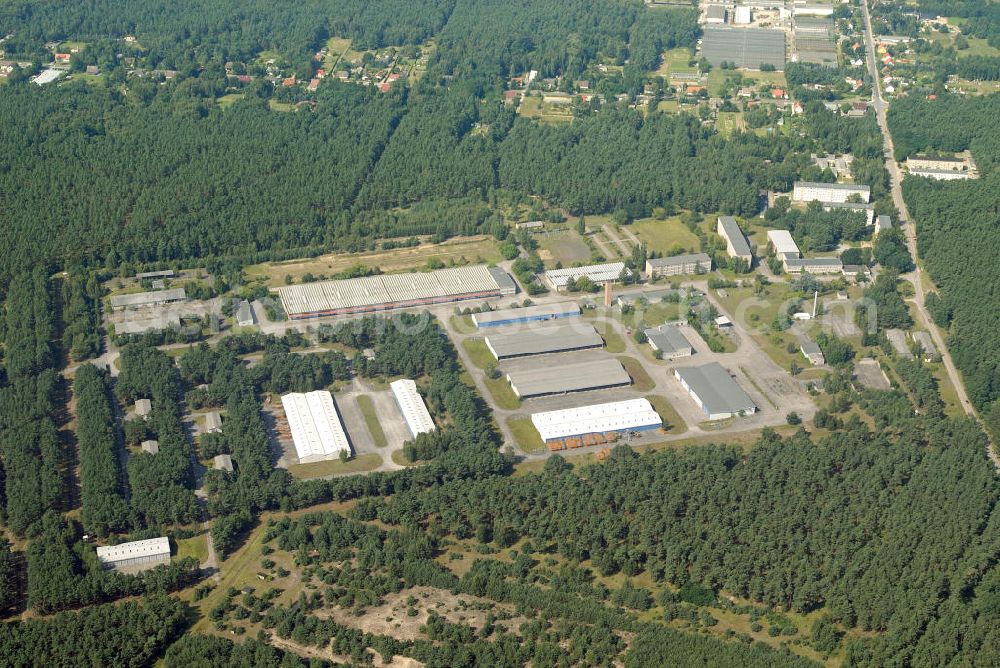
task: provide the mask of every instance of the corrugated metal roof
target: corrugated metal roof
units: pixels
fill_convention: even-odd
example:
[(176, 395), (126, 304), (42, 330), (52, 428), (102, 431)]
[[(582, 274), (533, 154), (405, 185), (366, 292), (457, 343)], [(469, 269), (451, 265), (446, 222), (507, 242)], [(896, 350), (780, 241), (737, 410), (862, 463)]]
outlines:
[(578, 316), (581, 312), (580, 307), (576, 303), (566, 302), (532, 306), (514, 309), (506, 309), (475, 314), (471, 315), (473, 322), (479, 327), (489, 326), (494, 323), (500, 323), (508, 321), (526, 321), (534, 319), (545, 319), (559, 317)]
[(592, 325), (578, 321), (571, 324), (563, 324), (510, 331), (501, 331), (489, 334), (486, 338), (486, 345), (498, 360), (511, 357), (535, 355), (603, 346), (603, 340)]
[(350, 452), (350, 446), (339, 415), (330, 392), (326, 391), (315, 391), (306, 393), (289, 393), (281, 398), (299, 460), (305, 462), (332, 458), (342, 451)]
[(155, 538), (124, 543), (112, 546), (100, 546), (96, 548), (98, 558), (102, 563), (111, 564), (127, 560), (144, 557), (161, 556), (169, 557), (170, 553), (169, 537), (164, 536)]
[(390, 387), (411, 433), (415, 437), (421, 433), (426, 433), (436, 430), (435, 425), (422, 398), (418, 392), (414, 381), (409, 379), (400, 379), (390, 383)]
[(476, 293), (499, 292), (500, 286), (484, 264), (474, 266), (449, 268), (426, 273), (389, 274), (282, 287), (277, 290), (287, 314), (293, 316), (310, 313), (333, 312), (349, 309), (372, 309), (397, 306), (429, 300), (443, 300), (449, 297)]
[(662, 424), (662, 420), (647, 399), (634, 399), (617, 402), (600, 404), (532, 414), (531, 420), (544, 441), (582, 434), (619, 431), (654, 426)]
[(666, 355), (674, 354), (685, 351), (691, 355), (692, 348), (691, 344), (677, 327), (668, 323), (657, 328), (652, 328), (644, 330), (647, 339), (653, 343), (657, 349), (662, 351)]
[(556, 287), (564, 287), (572, 277), (575, 280), (585, 276), (595, 283), (599, 283), (618, 280), (623, 270), (627, 270), (623, 262), (615, 262), (577, 267), (550, 270), (545, 272), (545, 278)]
[(185, 291), (183, 288), (173, 288), (168, 290), (154, 291), (111, 296), (110, 301), (112, 308), (118, 308), (156, 304), (172, 301), (178, 301), (186, 298)]
[(707, 414), (711, 415), (729, 413), (735, 414), (741, 411), (752, 412), (756, 411), (756, 406), (749, 396), (719, 363), (714, 362), (700, 366), (675, 368), (675, 374), (700, 400)]
[(511, 371), (506, 374), (516, 394), (522, 398), (552, 394), (557, 394), (631, 384), (631, 379), (618, 360), (610, 357), (602, 357), (598, 359), (561, 365), (557, 367), (531, 368)]

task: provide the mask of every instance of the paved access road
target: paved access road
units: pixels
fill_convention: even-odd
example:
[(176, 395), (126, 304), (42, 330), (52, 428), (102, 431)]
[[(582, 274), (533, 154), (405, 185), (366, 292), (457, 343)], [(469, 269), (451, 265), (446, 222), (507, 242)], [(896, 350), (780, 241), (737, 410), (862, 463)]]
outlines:
[[(978, 418), (939, 329), (930, 317), (926, 309), (922, 270), (917, 261), (917, 246), (915, 226), (911, 219), (902, 192), (902, 172), (894, 156), (894, 147), (887, 123), (886, 115), (888, 104), (881, 94), (881, 82), (878, 70), (875, 45), (867, 0), (862, 5), (865, 24), (865, 39), (869, 72), (872, 79), (872, 103), (883, 138), (887, 170), (891, 178), (891, 192), (894, 204), (900, 216), (900, 224), (905, 234), (908, 247), (915, 262), (915, 270), (900, 277), (913, 284), (915, 297), (914, 302), (921, 325), (929, 331), (942, 356), (942, 361), (951, 382), (955, 389), (962, 407), (966, 414)], [(1000, 473), (1000, 457), (991, 443), (987, 442), (987, 453)]]

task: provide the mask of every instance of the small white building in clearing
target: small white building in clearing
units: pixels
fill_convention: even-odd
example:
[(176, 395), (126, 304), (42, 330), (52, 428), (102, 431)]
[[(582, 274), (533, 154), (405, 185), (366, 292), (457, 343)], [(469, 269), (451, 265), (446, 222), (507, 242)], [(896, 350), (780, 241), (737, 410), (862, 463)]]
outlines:
[(153, 455), (159, 454), (159, 445), (157, 440), (146, 440), (141, 442), (140, 447), (141, 451)]
[(643, 398), (532, 414), (531, 418), (532, 422), (545, 442), (591, 434), (604, 434), (628, 431), (641, 431), (659, 428), (662, 424), (662, 419), (649, 402)]
[(100, 546), (96, 548), (97, 556), (104, 568), (132, 572), (145, 570), (170, 562), (170, 547), (168, 537), (163, 536), (155, 538), (124, 543), (112, 546)]
[(297, 455), (300, 463), (307, 463), (337, 458), (342, 451), (351, 454), (351, 447), (339, 414), (329, 391), (315, 391), (306, 393), (292, 393), (282, 396), (282, 403), (289, 425)]
[(415, 438), (418, 434), (433, 432), (436, 428), (422, 398), (417, 390), (415, 381), (408, 379), (399, 379), (389, 384), (397, 404), (411, 433)]
[(142, 398), (135, 401), (134, 407), (136, 416), (145, 418), (151, 414), (151, 399)]

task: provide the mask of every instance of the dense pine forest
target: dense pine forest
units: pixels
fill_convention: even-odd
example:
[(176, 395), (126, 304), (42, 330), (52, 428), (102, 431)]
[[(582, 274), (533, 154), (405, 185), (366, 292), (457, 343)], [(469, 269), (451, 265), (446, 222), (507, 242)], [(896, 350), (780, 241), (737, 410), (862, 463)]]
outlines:
[[(894, 214), (874, 116), (851, 118), (825, 106), (808, 87), (844, 79), (840, 70), (790, 65), (786, 79), (805, 107), (794, 132), (723, 132), (693, 114), (634, 108), (664, 50), (693, 48), (700, 36), (693, 6), (647, 7), (637, 0), (309, 0), (291, 3), (225, 0), (7, 0), (0, 3), (4, 58), (23, 62), (0, 87), (0, 492), (0, 522), (0, 654), (12, 665), (318, 666), (367, 665), (399, 655), (428, 666), (900, 666), (1000, 664), (1000, 488), (978, 423), (949, 415), (929, 365), (895, 358), (892, 390), (862, 389), (846, 373), (855, 350), (834, 336), (818, 339), (833, 368), (811, 389), (821, 409), (811, 424), (765, 431), (748, 444), (715, 443), (644, 453), (619, 445), (598, 465), (551, 455), (541, 467), (516, 467), (488, 405), (469, 379), (443, 325), (420, 313), (270, 334), (231, 332), (185, 348), (160, 349), (154, 337), (123, 337), (114, 368), (87, 363), (104, 352), (100, 282), (146, 267), (208, 267), (215, 283), (240, 283), (242, 266), (255, 262), (371, 248), (387, 239), (492, 235), (518, 253), (498, 202), (536, 198), (558, 215), (608, 215), (623, 221), (669, 211), (758, 216), (764, 191), (789, 192), (795, 180), (835, 180), (811, 162), (810, 153), (852, 153), (854, 179), (870, 184), (877, 212)], [(881, 234), (870, 252), (884, 269), (862, 292), (879, 306), (877, 330), (914, 325), (897, 278), (920, 259), (939, 288), (927, 301), (987, 425), (1000, 436), (1000, 273), (986, 256), (1000, 247), (999, 95), (965, 99), (943, 93), (897, 99), (888, 114), (899, 160), (923, 151), (972, 151), (982, 178), (960, 183), (907, 178), (903, 189), (918, 230), (920, 258), (910, 258), (899, 232)], [(407, 441), (393, 470), (299, 481), (274, 462), (264, 404), (277, 395), (400, 377), (414, 378), (440, 429)], [(388, 90), (329, 80), (311, 92), (262, 77), (263, 60), (279, 61), (302, 82), (316, 74), (329, 39), (350, 40), (351, 48), (423, 54), (423, 74)], [(518, 114), (502, 95), (512, 76), (558, 77), (563, 91), (594, 72), (598, 62), (616, 71), (617, 102), (574, 106), (570, 122), (546, 123)], [(795, 209), (779, 198), (761, 219), (767, 227), (789, 230), (805, 251), (829, 253), (869, 235), (858, 214)], [(93, 546), (170, 534), (173, 561), (135, 576), (102, 569)], [(218, 586), (178, 544), (204, 527), (220, 560), (239, 560), (251, 577), (243, 588)], [(64, 39), (85, 44), (71, 66), (100, 65), (100, 79), (38, 86), (29, 80)], [(996, 4), (966, 0), (951, 9), (974, 24), (971, 34), (996, 42)], [(224, 411), (222, 429), (192, 439), (186, 412)], [(965, 75), (996, 79), (994, 60), (969, 58)], [(199, 468), (217, 454), (231, 456), (233, 471)], [(136, 419), (133, 405), (150, 399), (149, 418)], [(920, 0), (921, 10), (945, 11), (937, 0)], [(140, 451), (147, 440), (158, 441), (157, 455)]]

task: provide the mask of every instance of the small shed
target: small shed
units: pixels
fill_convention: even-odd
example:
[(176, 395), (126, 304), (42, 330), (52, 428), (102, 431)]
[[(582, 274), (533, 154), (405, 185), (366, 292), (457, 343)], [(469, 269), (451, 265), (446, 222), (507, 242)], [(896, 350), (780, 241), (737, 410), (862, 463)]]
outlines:
[(256, 318), (252, 307), (249, 301), (243, 299), (239, 304), (234, 315), (237, 325), (241, 327), (248, 327), (256, 324)]
[(154, 455), (158, 454), (159, 450), (158, 440), (147, 440), (142, 442), (140, 447), (142, 451), (149, 454)]
[(230, 454), (222, 454), (214, 457), (213, 462), (213, 468), (217, 470), (222, 470), (231, 473), (234, 471), (232, 460)]
[(205, 415), (205, 429), (206, 433), (216, 433), (221, 431), (222, 423), (222, 419), (220, 413), (217, 411), (211, 411)]
[(143, 398), (136, 400), (134, 406), (136, 417), (147, 417), (151, 412), (151, 400)]

